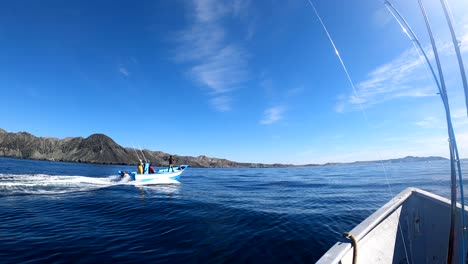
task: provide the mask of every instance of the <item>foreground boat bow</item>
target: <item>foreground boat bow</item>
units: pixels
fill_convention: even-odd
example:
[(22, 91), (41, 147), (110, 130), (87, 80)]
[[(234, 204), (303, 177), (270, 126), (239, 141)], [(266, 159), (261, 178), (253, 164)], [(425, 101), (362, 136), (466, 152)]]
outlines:
[[(356, 227), (349, 233), (357, 239), (357, 257), (353, 253), (353, 248), (350, 240), (344, 240), (335, 244), (317, 263), (353, 263), (353, 258), (357, 258), (357, 263), (445, 263), (447, 259), (448, 244), (447, 240), (450, 228), (450, 220), (447, 216), (450, 212), (450, 200), (416, 188), (408, 188), (402, 192)], [(455, 227), (456, 232), (455, 245), (454, 263), (460, 263), (462, 250), (461, 245), (462, 226), (458, 220)], [(456, 219), (460, 219), (461, 206), (457, 203)], [(466, 207), (463, 213), (467, 214)]]

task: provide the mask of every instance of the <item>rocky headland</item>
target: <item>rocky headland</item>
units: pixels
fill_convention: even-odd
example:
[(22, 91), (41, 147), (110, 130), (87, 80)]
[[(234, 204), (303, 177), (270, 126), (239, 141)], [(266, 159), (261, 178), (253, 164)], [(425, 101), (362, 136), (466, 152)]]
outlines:
[(176, 164), (188, 164), (193, 167), (218, 167), (222, 168), (237, 167), (259, 168), (272, 167), (285, 167), (294, 165), (278, 164), (244, 163), (236, 162), (225, 159), (213, 158), (202, 155), (196, 157), (188, 156), (183, 156), (166, 153), (160, 151), (142, 150), (124, 147), (118, 144), (111, 138), (103, 134), (94, 134), (86, 138), (80, 137), (71, 137), (63, 139), (44, 137), (38, 137), (26, 132), (10, 133), (0, 128), (0, 156), (28, 159), (58, 161), (77, 162), (103, 164), (113, 164), (132, 165), (137, 163), (139, 159), (143, 156), (155, 166), (166, 166), (169, 155), (173, 155)]

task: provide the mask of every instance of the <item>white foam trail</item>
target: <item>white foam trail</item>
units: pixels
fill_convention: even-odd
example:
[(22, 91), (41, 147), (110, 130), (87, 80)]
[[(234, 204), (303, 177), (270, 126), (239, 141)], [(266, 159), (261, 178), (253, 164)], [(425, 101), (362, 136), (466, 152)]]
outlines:
[(179, 189), (178, 181), (174, 181), (169, 184), (168, 183), (164, 184), (157, 185), (141, 186), (135, 186), (142, 191), (143, 191), (146, 196), (152, 196), (157, 195), (162, 193), (165, 194), (173, 194), (178, 193)]
[[(118, 185), (130, 185), (139, 187), (140, 184), (133, 182), (128, 175), (123, 178), (117, 175), (115, 175), (104, 177), (93, 177), (66, 175), (27, 174), (0, 174), (0, 195), (5, 194), (56, 194), (72, 192), (86, 191), (90, 191), (106, 187)], [(180, 183), (180, 181), (168, 179), (161, 179), (153, 182), (152, 183), (154, 188), (161, 190), (164, 192), (173, 192), (172, 186), (167, 191), (166, 189), (154, 186), (159, 185), (176, 185)]]
[(88, 191), (123, 183), (119, 181), (120, 177), (111, 176), (107, 177), (91, 177), (67, 175), (57, 175), (35, 174), (0, 174), (0, 194), (54, 194), (81, 191)]

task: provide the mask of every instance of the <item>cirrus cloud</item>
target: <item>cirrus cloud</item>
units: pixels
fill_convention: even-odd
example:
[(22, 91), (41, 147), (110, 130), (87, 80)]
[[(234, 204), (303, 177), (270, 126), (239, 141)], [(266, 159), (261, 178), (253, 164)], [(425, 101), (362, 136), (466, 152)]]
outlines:
[(249, 77), (248, 70), (248, 52), (243, 48), (241, 43), (229, 40), (226, 36), (229, 29), (224, 22), (228, 18), (240, 18), (242, 14), (248, 7), (248, 1), (242, 0), (238, 0), (227, 2), (223, 2), (212, 0), (194, 0), (191, 4), (194, 12), (188, 27), (177, 34), (176, 35), (178, 46), (176, 50), (175, 61), (179, 63), (185, 63), (191, 65), (188, 72), (195, 82), (208, 89), (208, 94), (209, 100), (217, 111), (228, 111), (231, 109), (232, 97), (232, 93), (241, 86)]
[(261, 119), (260, 124), (267, 125), (272, 124), (277, 122), (283, 118), (283, 114), (285, 111), (286, 110), (285, 107), (281, 106), (275, 106), (277, 107), (272, 107), (264, 111), (264, 116), (262, 120)]

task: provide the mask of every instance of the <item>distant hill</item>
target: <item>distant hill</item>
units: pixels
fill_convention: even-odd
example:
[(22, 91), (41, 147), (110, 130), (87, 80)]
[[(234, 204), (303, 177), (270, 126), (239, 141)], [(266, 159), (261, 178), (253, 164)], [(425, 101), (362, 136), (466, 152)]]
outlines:
[[(63, 139), (44, 137), (37, 137), (26, 132), (10, 133), (0, 128), (0, 156), (7, 157), (42, 160), (62, 161), (107, 164), (136, 164), (142, 156), (151, 161), (154, 166), (166, 166), (168, 158), (170, 154), (159, 151), (141, 150), (123, 147), (118, 144), (111, 138), (103, 134), (94, 134), (86, 138), (78, 137), (70, 137)], [(188, 164), (194, 167), (247, 167), (252, 168), (275, 167), (285, 167), (294, 165), (276, 164), (242, 163), (231, 161), (226, 159), (212, 158), (203, 155), (195, 157), (173, 155), (176, 164)]]
[[(424, 162), (430, 161), (449, 160), (445, 158), (437, 156), (422, 157), (408, 156), (407, 157), (394, 159), (381, 160), (367, 161), (358, 161), (347, 163), (328, 163), (323, 165), (343, 165), (364, 164), (378, 164), (382, 163), (386, 164), (391, 163), (396, 163), (417, 162)], [(314, 164), (311, 165), (314, 166)]]

